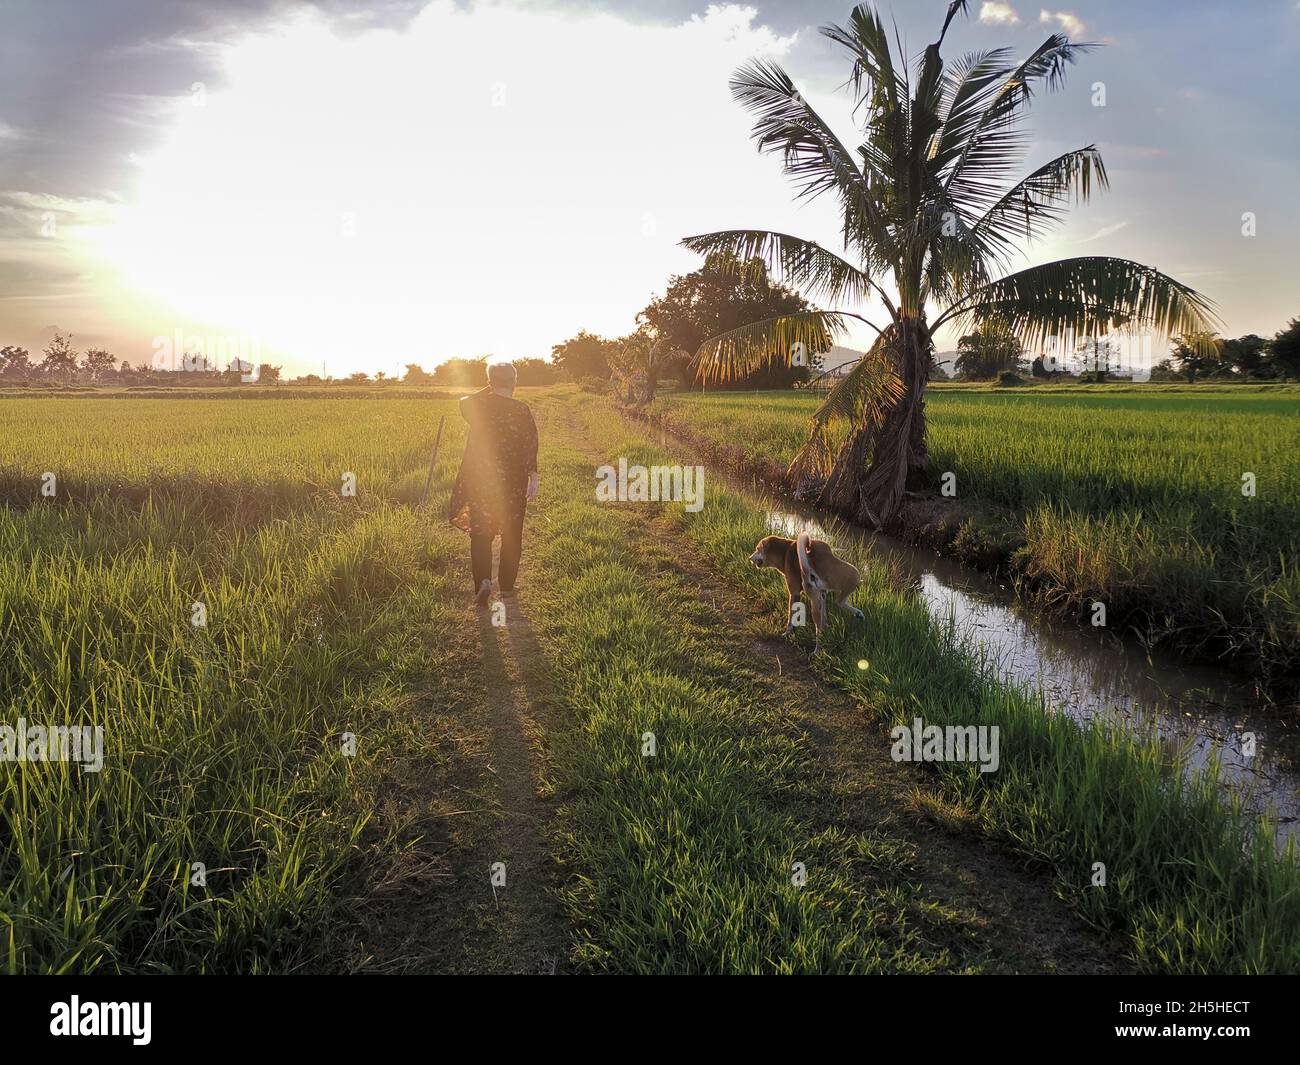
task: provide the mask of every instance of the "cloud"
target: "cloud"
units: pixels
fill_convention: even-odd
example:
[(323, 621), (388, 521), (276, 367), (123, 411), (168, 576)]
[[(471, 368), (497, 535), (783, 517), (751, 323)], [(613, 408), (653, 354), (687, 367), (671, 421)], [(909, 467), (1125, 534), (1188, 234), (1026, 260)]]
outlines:
[(1013, 7), (1006, 3), (997, 2), (993, 0), (993, 2), (984, 2), (981, 7), (979, 15), (979, 22), (990, 24), (1006, 24), (1012, 25), (1020, 23), (1020, 16)]
[(1073, 12), (1061, 11), (1052, 13), (1043, 8), (1040, 12), (1039, 23), (1045, 25), (1056, 23), (1069, 37), (1076, 38), (1083, 36), (1086, 31), (1086, 25)]
[[(360, 369), (398, 351), (428, 363), (451, 354), (539, 354), (579, 328), (621, 333), (668, 275), (696, 268), (699, 259), (676, 245), (683, 234), (759, 223), (833, 240), (839, 229), (832, 201), (795, 204), (777, 159), (758, 155), (726, 83), (737, 65), (758, 54), (791, 59), (819, 22), (844, 18), (842, 1), (773, 0), (710, 4), (708, 0), (343, 0), (122, 0), (118, 5), (79, 3), (76, 20), (46, 0), (4, 0), (0, 59), (0, 342), (31, 342), (51, 321), (103, 341), (133, 361), (148, 361), (150, 336), (180, 326), (213, 332), (257, 332), (271, 357), (301, 366), (303, 351)], [(791, 65), (817, 109), (852, 134), (852, 114), (832, 89), (843, 77), (818, 75), (820, 50), (809, 45)], [(333, 245), (344, 214), (357, 216), (349, 248)], [(202, 84), (207, 106), (191, 106), (195, 82)], [(495, 84), (502, 83), (504, 107), (492, 103)]]
[(124, 153), (156, 144), (165, 133), (169, 104), (188, 95), (193, 82), (204, 82), (210, 91), (221, 84), (221, 46), (303, 11), (315, 11), (341, 34), (379, 26), (404, 26), (416, 15), (424, 0), (372, 0), (364, 17), (357, 17), (352, 0), (206, 0), (202, 3), (161, 3), (77, 4), (75, 18), (60, 5), (22, 0), (5, 3), (5, 32), (0, 48), (0, 141), (22, 138), (22, 152), (0, 156), (0, 189), (26, 189), (70, 197), (113, 196), (130, 177)]
[(1092, 235), (1079, 241), (1079, 243), (1089, 243), (1106, 238), (1124, 229), (1129, 225), (1129, 221), (1125, 220), (1111, 225), (1105, 226), (1100, 229)]
[[(669, 275), (699, 264), (676, 245), (682, 235), (758, 219), (779, 229), (797, 212), (776, 161), (758, 155), (748, 135), (750, 123), (727, 89), (730, 72), (751, 56), (785, 56), (797, 41), (757, 22), (753, 8), (718, 5), (674, 25), (648, 25), (605, 13), (572, 14), (505, 3), (467, 7), (437, 0), (404, 27), (341, 37), (320, 17), (304, 15), (222, 49), (218, 76), (197, 106), (186, 93), (173, 102), (164, 138), (136, 154), (134, 187), (112, 224), (86, 232), (104, 271), (160, 306), (141, 305), (135, 334), (144, 340), (206, 321), (224, 323), (223, 332), (253, 336), (299, 369), (310, 357), (340, 369), (393, 370), (398, 359), (430, 364), (451, 354), (533, 355), (582, 327), (613, 334), (631, 329), (636, 312)], [(834, 116), (838, 108), (806, 87), (814, 105)]]

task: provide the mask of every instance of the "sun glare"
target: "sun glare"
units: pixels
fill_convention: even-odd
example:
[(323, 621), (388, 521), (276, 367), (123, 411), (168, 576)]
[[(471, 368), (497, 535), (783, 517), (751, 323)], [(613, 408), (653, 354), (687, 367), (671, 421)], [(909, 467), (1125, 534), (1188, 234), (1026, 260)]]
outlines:
[[(169, 335), (176, 327), (250, 335), (294, 363), (393, 372), (401, 363), (472, 354), (535, 355), (538, 334), (558, 340), (584, 327), (622, 332), (668, 271), (690, 268), (694, 259), (675, 246), (698, 218), (716, 220), (729, 186), (776, 169), (755, 157), (727, 92), (727, 75), (745, 57), (785, 52), (791, 42), (751, 25), (752, 12), (721, 7), (675, 28), (649, 28), (602, 15), (571, 17), (484, 6), (469, 13), (434, 3), (406, 28), (339, 36), (317, 18), (304, 17), (230, 47), (224, 57), (225, 85), (197, 87), (177, 104), (165, 142), (140, 161), (139, 197), (103, 235), (102, 249), (136, 289), (174, 309), (177, 321), (150, 323), (150, 333)], [(780, 185), (760, 177), (755, 200), (782, 203)]]

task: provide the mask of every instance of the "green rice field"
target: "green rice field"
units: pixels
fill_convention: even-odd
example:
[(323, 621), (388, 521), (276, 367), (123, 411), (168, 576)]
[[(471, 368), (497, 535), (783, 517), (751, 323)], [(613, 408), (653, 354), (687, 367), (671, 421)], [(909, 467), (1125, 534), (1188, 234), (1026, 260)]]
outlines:
[[(0, 400), (0, 721), (101, 727), (102, 769), (66, 761), (0, 760), (0, 965), (11, 972), (1293, 972), (1300, 968), (1297, 855), (1172, 751), (1102, 722), (1081, 726), (994, 680), (870, 557), (856, 601), (873, 623), (852, 631), (836, 621), (816, 656), (809, 632), (781, 641), (784, 593), (744, 559), (766, 527), (762, 503), (713, 483), (704, 509), (597, 501), (595, 467), (614, 458), (677, 462), (604, 398), (564, 388), (523, 392), (542, 430), (542, 492), (530, 508), (521, 595), (475, 610), (462, 538), (443, 513), (465, 435), (452, 400), (411, 396), (297, 400), (44, 397)], [(1159, 437), (1127, 447), (1109, 491), (1155, 523), (1186, 513), (1204, 538), (1226, 535), (1202, 513), (1215, 504), (1259, 550), (1249, 570), (1264, 581), (1269, 550), (1284, 551), (1282, 484), (1294, 489), (1294, 469), (1258, 442), (1295, 429), (1285, 404), (1262, 399), (1234, 436), (1221, 424), (1217, 397), (1202, 401), (1206, 425), (1161, 407), (1115, 407), (1114, 401), (937, 394), (932, 401), (937, 457), (973, 451), (957, 475), (970, 491), (1002, 489), (1038, 520), (1076, 521), (1102, 507), (1100, 443), (1151, 412), (1203, 449), (1199, 463), (1141, 462)], [(890, 756), (890, 727), (913, 717), (1002, 729), (1002, 768), (904, 765)], [(671, 416), (758, 448), (766, 431), (792, 448), (806, 397), (671, 398)], [(1235, 500), (1215, 486), (1245, 460), (1257, 467), (1259, 496)], [(1046, 482), (1073, 493), (1071, 510), (1035, 497), (1026, 466), (1036, 454)], [(448, 418), (428, 508), (419, 506), (438, 418)], [(1041, 446), (1050, 433), (1072, 440), (1091, 431), (1095, 447), (1057, 453)]]

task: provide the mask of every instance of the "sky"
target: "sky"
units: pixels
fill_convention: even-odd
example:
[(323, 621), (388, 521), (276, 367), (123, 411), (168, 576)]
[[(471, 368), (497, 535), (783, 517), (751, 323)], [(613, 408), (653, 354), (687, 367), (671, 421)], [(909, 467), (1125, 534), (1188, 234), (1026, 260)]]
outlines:
[[(684, 235), (734, 227), (777, 229), (838, 246), (834, 203), (796, 201), (776, 158), (755, 151), (749, 114), (731, 99), (726, 81), (739, 64), (757, 55), (778, 60), (847, 143), (855, 143), (845, 55), (816, 29), (848, 18), (848, 0), (708, 5), (681, 0), (495, 0), (479, 3), (412, 0), (0, 0), (0, 341), (39, 352), (56, 329), (137, 365), (200, 338), (301, 373), (397, 372), (409, 361), (429, 367), (450, 356), (538, 357), (581, 329), (616, 337), (634, 329), (636, 312), (700, 259), (677, 244)], [(1226, 335), (1273, 334), (1300, 313), (1299, 92), (1300, 4), (1297, 0), (1054, 0), (1048, 5), (974, 0), (945, 43), (945, 55), (1008, 44), (1024, 54), (1053, 31), (1104, 44), (1073, 67), (1065, 90), (1037, 97), (1030, 123), (1036, 135), (1024, 171), (1066, 150), (1096, 142), (1108, 167), (1112, 188), (1076, 210), (1065, 229), (1026, 250), (1025, 263), (1096, 253), (1138, 259), (1192, 285), (1217, 303)], [(882, 0), (910, 54), (933, 39), (947, 0)], [(866, 326), (846, 342), (866, 346)]]

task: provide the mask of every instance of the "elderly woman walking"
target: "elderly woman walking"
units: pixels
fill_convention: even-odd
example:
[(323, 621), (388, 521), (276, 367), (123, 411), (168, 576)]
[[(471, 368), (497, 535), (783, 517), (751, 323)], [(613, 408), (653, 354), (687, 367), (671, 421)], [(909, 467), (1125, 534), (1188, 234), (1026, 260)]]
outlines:
[(451, 495), (448, 520), (469, 533), (472, 575), (477, 603), (485, 604), (492, 594), (492, 542), (500, 536), (498, 587), (503, 597), (513, 594), (522, 551), (522, 539), (526, 502), (536, 496), (539, 480), (537, 469), (538, 433), (529, 406), (512, 397), (517, 377), (513, 364), (506, 362), (488, 366), (488, 386), (460, 400), (460, 412), (470, 429), (460, 470)]

